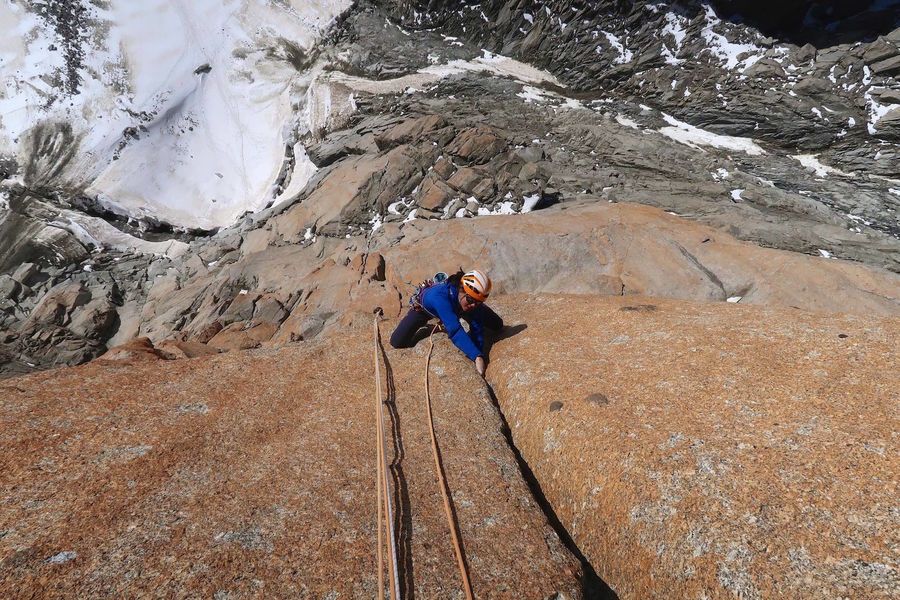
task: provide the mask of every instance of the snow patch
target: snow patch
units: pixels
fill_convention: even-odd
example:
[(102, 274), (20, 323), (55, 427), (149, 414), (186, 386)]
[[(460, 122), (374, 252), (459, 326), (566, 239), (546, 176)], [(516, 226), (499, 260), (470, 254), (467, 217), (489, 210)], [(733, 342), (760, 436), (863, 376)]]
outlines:
[(662, 134), (674, 140), (692, 147), (710, 146), (722, 149), (744, 152), (749, 155), (762, 155), (766, 152), (751, 139), (732, 136), (726, 136), (713, 133), (680, 121), (667, 114), (662, 113), (664, 120), (672, 126), (659, 129)]
[(516, 96), (523, 99), (527, 103), (545, 101), (549, 100), (548, 95), (542, 90), (528, 85), (524, 85), (521, 93), (517, 93)]
[(612, 48), (616, 50), (619, 55), (613, 62), (613, 64), (624, 64), (630, 62), (633, 58), (633, 53), (625, 47), (618, 37), (611, 32), (601, 31), (607, 39)]
[[(702, 29), (701, 34), (707, 44), (709, 51), (715, 56), (725, 63), (725, 68), (731, 70), (737, 69), (745, 70), (760, 60), (764, 51), (759, 47), (753, 44), (731, 43), (725, 36), (718, 33), (712, 28), (723, 26), (722, 21), (717, 17), (713, 8), (707, 4), (705, 14), (707, 25)], [(743, 54), (750, 54), (742, 59), (738, 57)]]
[(523, 205), (521, 211), (523, 213), (531, 212), (541, 199), (541, 194), (534, 194), (529, 196), (525, 196), (523, 199)]
[(822, 178), (826, 177), (830, 174), (834, 174), (850, 178), (854, 178), (854, 174), (844, 172), (838, 169), (829, 166), (822, 163), (818, 160), (817, 155), (793, 155), (790, 157), (801, 163), (803, 167), (814, 172), (816, 176)]
[(615, 119), (619, 123), (626, 126), (637, 130), (641, 129), (639, 125), (634, 121), (622, 115), (616, 115)]

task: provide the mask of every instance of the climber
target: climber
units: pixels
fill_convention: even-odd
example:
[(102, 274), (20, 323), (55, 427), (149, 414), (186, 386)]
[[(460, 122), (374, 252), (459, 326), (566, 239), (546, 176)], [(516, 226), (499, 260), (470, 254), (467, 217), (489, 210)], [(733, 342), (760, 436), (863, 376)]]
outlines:
[[(431, 319), (438, 318), (451, 341), (474, 363), (479, 374), (484, 376), (486, 366), (483, 352), (485, 327), (498, 332), (503, 326), (502, 318), (484, 304), (490, 292), (491, 281), (482, 271), (474, 270), (464, 273), (460, 270), (448, 278), (442, 273), (436, 278), (419, 287), (410, 302), (411, 308), (391, 335), (390, 344), (396, 348), (413, 347), (417, 341), (416, 332)], [(462, 327), (460, 318), (465, 319), (469, 326), (468, 334)]]

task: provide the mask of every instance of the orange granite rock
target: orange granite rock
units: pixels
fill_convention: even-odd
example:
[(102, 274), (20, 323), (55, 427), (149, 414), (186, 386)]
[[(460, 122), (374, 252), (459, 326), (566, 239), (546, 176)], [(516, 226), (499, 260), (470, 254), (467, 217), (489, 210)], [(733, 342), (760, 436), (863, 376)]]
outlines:
[[(374, 342), (371, 328), (341, 333), (328, 340), (183, 360), (123, 364), (97, 361), (79, 366), (0, 381), (0, 597), (244, 597), (373, 598), (376, 594)], [(466, 360), (442, 336), (432, 361), (432, 396), (437, 434), (475, 593), (478, 598), (580, 598), (580, 565), (559, 541), (531, 496), (501, 429), (501, 419), (483, 383)], [(387, 351), (384, 409), (404, 597), (459, 598), (462, 591), (431, 455), (423, 402), (424, 345), (412, 350)]]
[(491, 299), (511, 330), (492, 347), (488, 372), (516, 444), (537, 477), (550, 504), (600, 576), (624, 598), (896, 598), (900, 584), (896, 549), (900, 548), (900, 515), (898, 511), (900, 363), (897, 352), (900, 318), (870, 317), (713, 303), (693, 303), (655, 298), (524, 295)]

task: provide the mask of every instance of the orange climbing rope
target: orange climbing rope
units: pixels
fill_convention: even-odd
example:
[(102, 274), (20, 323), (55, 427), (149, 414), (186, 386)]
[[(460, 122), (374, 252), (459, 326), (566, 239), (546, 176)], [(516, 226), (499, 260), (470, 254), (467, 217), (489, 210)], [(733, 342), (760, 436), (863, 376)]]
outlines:
[(378, 532), (377, 552), (378, 562), (378, 600), (383, 600), (383, 542), (381, 525), (382, 521), (382, 498), (384, 503), (385, 528), (391, 553), (390, 586), (391, 600), (399, 600), (399, 582), (392, 509), (390, 499), (390, 487), (387, 475), (387, 467), (385, 447), (383, 404), (381, 388), (380, 365), (378, 353), (380, 346), (379, 316), (381, 312), (379, 308), (375, 314), (374, 326), (375, 342), (376, 410), (377, 480), (376, 484), (377, 494), (377, 515), (376, 528)]
[(472, 600), (473, 596), (466, 566), (462, 555), (461, 540), (454, 521), (448, 495), (448, 486), (443, 473), (432, 416), (429, 385), (429, 371), (430, 361), (434, 344), (433, 336), (440, 326), (436, 324), (430, 336), (430, 345), (426, 360), (425, 369), (426, 408), (431, 437), (433, 454), (442, 494), (446, 515), (453, 537), (454, 548), (467, 600)]

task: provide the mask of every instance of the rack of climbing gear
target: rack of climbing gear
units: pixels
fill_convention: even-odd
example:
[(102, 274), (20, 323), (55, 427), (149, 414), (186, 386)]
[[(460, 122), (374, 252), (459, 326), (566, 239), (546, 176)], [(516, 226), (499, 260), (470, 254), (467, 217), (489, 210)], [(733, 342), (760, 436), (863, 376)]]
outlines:
[[(380, 365), (378, 353), (380, 345), (379, 317), (383, 314), (379, 308), (375, 310), (375, 367), (377, 398), (376, 424), (377, 450), (377, 497), (378, 563), (378, 599), (383, 600), (383, 574), (382, 501), (384, 506), (385, 528), (391, 553), (391, 568), (390, 575), (392, 600), (399, 599), (399, 587), (395, 538), (390, 499), (390, 486), (387, 475), (388, 468), (385, 450), (383, 404), (381, 389)], [(436, 325), (430, 334), (430, 344), (425, 363), (425, 405), (437, 475), (447, 519), (453, 540), (454, 549), (467, 600), (472, 600), (473, 596), (467, 568), (462, 553), (461, 537), (454, 520), (449, 498), (449, 490), (439, 452), (432, 414), (429, 379), (430, 362), (434, 346), (434, 335), (440, 328)]]

